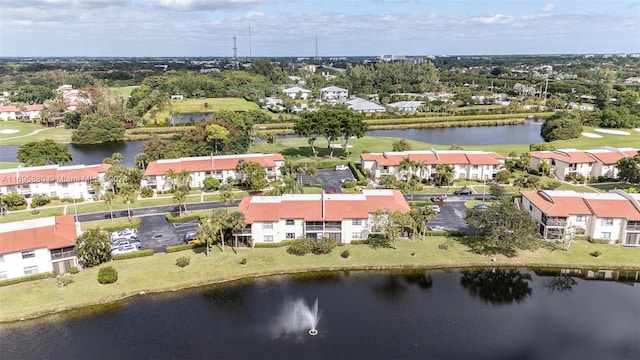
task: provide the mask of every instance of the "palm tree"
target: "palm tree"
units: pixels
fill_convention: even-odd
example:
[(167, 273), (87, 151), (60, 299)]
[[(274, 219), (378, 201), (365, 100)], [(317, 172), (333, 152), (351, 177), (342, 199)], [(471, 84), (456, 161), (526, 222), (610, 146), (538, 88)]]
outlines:
[(216, 237), (215, 232), (208, 220), (201, 224), (201, 225), (197, 230), (197, 235), (199, 239), (205, 242), (206, 250), (206, 256), (209, 257), (209, 251), (210, 245), (214, 242)]
[[(235, 211), (230, 214), (229, 213), (228, 224), (231, 229), (233, 234), (242, 229), (246, 226), (246, 223), (244, 213), (237, 211)], [(234, 247), (237, 248), (237, 236), (234, 235)]]
[(172, 190), (175, 186), (175, 182), (177, 175), (177, 173), (172, 169), (170, 169), (166, 171), (164, 175), (165, 181), (165, 187), (167, 183), (167, 181), (168, 179)]
[(528, 153), (523, 153), (519, 156), (518, 161), (518, 165), (522, 170), (523, 175), (528, 168), (530, 164), (531, 160), (531, 155)]
[(286, 194), (300, 194), (304, 193), (303, 186), (297, 182), (296, 176), (292, 174), (283, 178), (283, 182), (284, 186), (283, 187), (282, 192)]
[(174, 175), (178, 183), (178, 186), (185, 186), (190, 185), (191, 181), (192, 181), (192, 177), (190, 172), (186, 170), (183, 170)]
[(425, 174), (428, 168), (428, 165), (423, 161), (418, 161), (414, 162), (414, 167), (417, 174), (418, 172), (420, 180), (422, 180), (425, 178)]
[(127, 205), (127, 209), (128, 219), (131, 224), (132, 221), (130, 206), (131, 202), (135, 200), (137, 196), (137, 191), (134, 187), (129, 184), (122, 184), (124, 185), (120, 187), (120, 190), (119, 194), (123, 199)]
[(217, 208), (213, 210), (212, 223), (212, 229), (219, 232), (220, 237), (222, 246), (221, 245), (222, 253), (224, 253), (224, 230), (226, 230), (228, 223), (228, 215), (224, 209)]
[(99, 199), (101, 195), (101, 191), (105, 188), (104, 187), (100, 181), (96, 180), (91, 183), (92, 189), (94, 190), (95, 194), (95, 196)]
[[(186, 190), (181, 187), (174, 191), (173, 202), (178, 204), (179, 206), (179, 217), (181, 216), (182, 212), (183, 204), (185, 204), (187, 195), (188, 193)], [(186, 212), (186, 205), (184, 205), (184, 209)]]
[(540, 173), (542, 176), (546, 176), (549, 175), (551, 167), (550, 166), (549, 162), (545, 159), (544, 159), (540, 161), (538, 165), (538, 169)]
[(104, 195), (104, 203), (109, 206), (110, 210), (111, 221), (113, 222), (113, 203), (115, 200), (115, 194), (111, 191), (107, 191)]
[(438, 164), (436, 167), (436, 176), (438, 180), (439, 184), (446, 183), (448, 188), (450, 184), (450, 183), (453, 179), (454, 175), (454, 169), (452, 165), (448, 164)]
[(233, 192), (229, 189), (225, 189), (220, 192), (219, 199), (220, 203), (224, 204), (226, 208), (226, 212), (228, 213), (229, 205), (233, 202), (234, 198)]
[(407, 156), (402, 159), (399, 164), (398, 169), (399, 171), (403, 171), (405, 176), (405, 180), (408, 182), (410, 180), (411, 176), (409, 175), (411, 170), (415, 167), (415, 162), (413, 161)]

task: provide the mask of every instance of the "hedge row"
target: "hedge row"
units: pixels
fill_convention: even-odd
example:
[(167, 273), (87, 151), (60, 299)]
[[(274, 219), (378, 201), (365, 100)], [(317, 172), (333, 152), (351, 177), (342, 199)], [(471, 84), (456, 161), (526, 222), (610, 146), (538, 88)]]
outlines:
[(365, 177), (360, 170), (354, 163), (350, 161), (348, 164), (348, 165), (352, 172), (355, 176), (357, 181), (362, 182), (362, 181), (366, 182), (366, 178)]
[(152, 249), (144, 249), (146, 250), (142, 250), (134, 252), (122, 254), (113, 255), (112, 258), (114, 260), (122, 260), (134, 258), (150, 256), (154, 255), (154, 250)]
[(455, 237), (466, 236), (466, 233), (463, 231), (428, 231), (427, 230), (426, 235), (437, 236), (453, 236)]
[(5, 286), (11, 285), (24, 282), (36, 280), (45, 279), (51, 277), (52, 274), (49, 272), (45, 272), (43, 273), (35, 274), (18, 278), (8, 279), (7, 279), (0, 281), (0, 287)]
[(179, 216), (175, 216), (171, 213), (167, 213), (166, 216), (167, 221), (171, 223), (184, 222), (190, 221), (198, 219), (198, 220), (201, 218), (200, 215), (196, 214)]
[(205, 246), (205, 244), (184, 244), (182, 245), (167, 246), (166, 249), (166, 254), (170, 253), (182, 251), (196, 248)]
[(367, 240), (351, 240), (350, 244), (353, 245), (364, 245), (368, 244)]
[(141, 218), (133, 218), (133, 219), (132, 223), (127, 224), (115, 225), (107, 226), (103, 227), (103, 230), (109, 232), (113, 232), (126, 228), (137, 228), (139, 227), (141, 222)]
[(288, 246), (295, 242), (295, 240), (283, 240), (280, 242), (272, 242), (268, 243), (260, 242), (254, 244), (255, 249), (256, 248), (274, 248)]

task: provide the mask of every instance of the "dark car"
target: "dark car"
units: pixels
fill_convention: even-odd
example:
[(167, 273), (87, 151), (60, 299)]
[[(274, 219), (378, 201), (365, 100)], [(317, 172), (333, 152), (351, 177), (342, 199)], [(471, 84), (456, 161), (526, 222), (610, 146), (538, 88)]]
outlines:
[(489, 209), (489, 205), (483, 204), (479, 204), (474, 206), (474, 209), (479, 210), (484, 210)]
[(469, 189), (460, 189), (455, 191), (454, 190), (454, 195), (471, 195), (472, 193), (473, 192)]

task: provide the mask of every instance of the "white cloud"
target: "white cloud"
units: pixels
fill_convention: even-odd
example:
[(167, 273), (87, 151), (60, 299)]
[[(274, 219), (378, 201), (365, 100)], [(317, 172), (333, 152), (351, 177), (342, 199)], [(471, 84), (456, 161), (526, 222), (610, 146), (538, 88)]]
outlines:
[(210, 11), (219, 10), (243, 8), (254, 6), (258, 4), (259, 0), (146, 0), (146, 3), (151, 6), (161, 7), (173, 10), (183, 11), (204, 10), (212, 10)]
[(541, 10), (545, 13), (550, 13), (554, 11), (555, 9), (555, 5), (553, 3), (549, 3)]
[(501, 14), (496, 14), (491, 16), (487, 16), (473, 17), (469, 20), (474, 23), (491, 25), (492, 24), (508, 24), (514, 22), (514, 17)]

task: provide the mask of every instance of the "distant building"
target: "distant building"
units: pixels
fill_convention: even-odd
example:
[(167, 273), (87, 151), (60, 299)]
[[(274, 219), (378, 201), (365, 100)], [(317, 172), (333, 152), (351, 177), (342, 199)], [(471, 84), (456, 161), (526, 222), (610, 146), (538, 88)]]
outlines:
[(530, 168), (537, 169), (541, 162), (545, 161), (549, 164), (551, 172), (560, 179), (564, 179), (574, 173), (580, 174), (586, 178), (603, 176), (609, 178), (616, 178), (618, 175), (618, 170), (615, 163), (622, 158), (635, 156), (639, 150), (632, 148), (618, 148), (605, 147), (601, 148), (588, 150), (568, 149), (562, 149), (542, 151), (533, 151), (529, 153), (531, 157)]
[(346, 102), (347, 108), (353, 110), (357, 112), (368, 113), (381, 112), (385, 112), (386, 108), (373, 102), (364, 99), (358, 98), (354, 98)]
[(75, 251), (76, 238), (78, 234), (73, 215), (60, 216), (36, 219), (0, 224), (0, 279), (6, 279), (17, 278), (30, 275), (55, 271), (58, 275), (67, 273), (71, 267), (78, 267), (78, 261)]
[(171, 96), (171, 100), (182, 100), (184, 99), (184, 95), (180, 94), (172, 94)]
[(393, 111), (408, 112), (416, 112), (420, 107), (424, 105), (424, 102), (420, 101), (401, 101), (399, 102), (391, 103), (386, 106)]
[(331, 86), (320, 89), (320, 98), (323, 100), (347, 100), (348, 96), (348, 90), (335, 86)]
[(0, 106), (0, 120), (6, 121), (9, 120), (19, 120), (23, 119), (32, 120), (36, 119), (40, 117), (40, 112), (44, 109), (44, 105), (27, 105), (22, 108), (14, 106)]
[(305, 99), (305, 100), (311, 96), (311, 91), (297, 86), (286, 89), (282, 91), (284, 92), (283, 93), (293, 99), (299, 98), (301, 99)]

